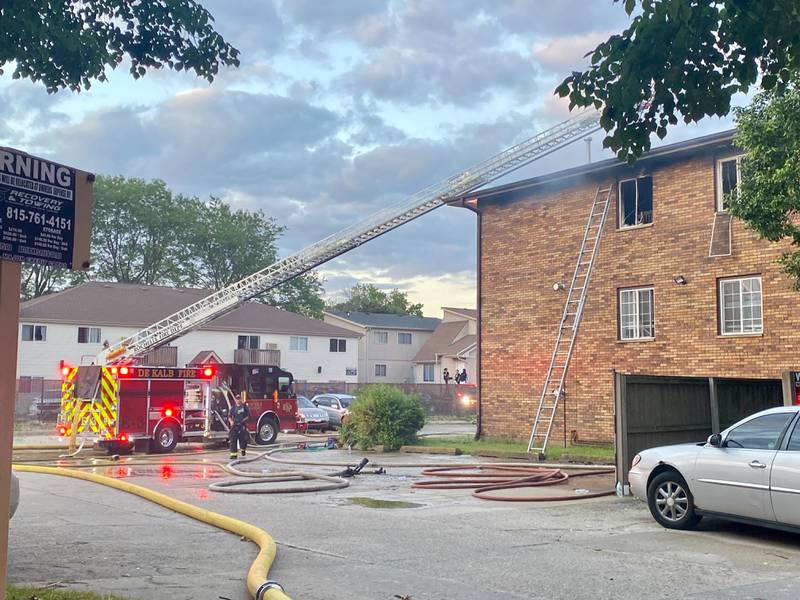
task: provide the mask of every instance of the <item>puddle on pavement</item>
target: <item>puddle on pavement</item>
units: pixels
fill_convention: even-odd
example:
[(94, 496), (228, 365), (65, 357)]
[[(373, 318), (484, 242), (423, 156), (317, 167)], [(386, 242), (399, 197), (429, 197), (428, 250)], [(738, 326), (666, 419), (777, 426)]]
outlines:
[(346, 499), (349, 504), (353, 504), (369, 508), (384, 509), (392, 509), (415, 508), (424, 506), (424, 504), (401, 501), (385, 500), (363, 497), (350, 497)]

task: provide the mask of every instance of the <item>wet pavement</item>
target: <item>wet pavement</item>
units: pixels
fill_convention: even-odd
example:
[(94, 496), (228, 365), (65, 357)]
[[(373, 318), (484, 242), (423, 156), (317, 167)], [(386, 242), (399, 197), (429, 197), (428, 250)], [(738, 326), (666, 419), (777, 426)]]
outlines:
[[(468, 457), (404, 455), (374, 455), (369, 458), (387, 464), (385, 475), (358, 475), (346, 489), (308, 494), (268, 495), (226, 495), (208, 491), (208, 483), (228, 477), (211, 464), (225, 459), (224, 453), (156, 457), (157, 464), (117, 464), (94, 468), (98, 473), (123, 478), (206, 508), (251, 522), (271, 533), (278, 543), (278, 558), (270, 574), (296, 600), (375, 599), (452, 600), (556, 598), (589, 599), (610, 598), (797, 598), (800, 587), (800, 536), (707, 520), (694, 532), (671, 532), (656, 525), (641, 501), (611, 497), (567, 502), (523, 503), (489, 502), (473, 498), (469, 490), (415, 490), (410, 483), (420, 480), (420, 468), (391, 466), (400, 462), (434, 462), (457, 466), (475, 460)], [(129, 495), (90, 483), (51, 476), (21, 473), (21, 508), (11, 523), (9, 579), (17, 583), (77, 582), (69, 586), (117, 593), (134, 599), (247, 599), (243, 578), (257, 550), (252, 544)], [(611, 479), (597, 475), (546, 489), (579, 496), (587, 489), (603, 489)], [(312, 460), (358, 462), (360, 454), (339, 450), (301, 453)], [(290, 467), (258, 461), (245, 467), (254, 470), (283, 470)], [(302, 467), (328, 473), (342, 467)]]

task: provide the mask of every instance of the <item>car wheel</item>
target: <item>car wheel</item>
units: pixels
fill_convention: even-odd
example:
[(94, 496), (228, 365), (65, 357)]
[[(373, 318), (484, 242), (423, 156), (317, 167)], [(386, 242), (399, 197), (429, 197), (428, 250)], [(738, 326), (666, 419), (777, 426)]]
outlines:
[(176, 446), (179, 439), (179, 435), (177, 427), (172, 424), (166, 424), (158, 427), (155, 432), (154, 437), (150, 443), (150, 450), (154, 453), (170, 453)]
[(259, 445), (268, 445), (274, 443), (278, 435), (278, 425), (276, 421), (273, 417), (266, 417), (260, 421), (255, 435), (256, 443)]
[(695, 513), (693, 497), (683, 477), (677, 471), (672, 470), (661, 473), (654, 478), (648, 488), (647, 498), (650, 511), (655, 520), (665, 528), (684, 530), (693, 528), (702, 518)]

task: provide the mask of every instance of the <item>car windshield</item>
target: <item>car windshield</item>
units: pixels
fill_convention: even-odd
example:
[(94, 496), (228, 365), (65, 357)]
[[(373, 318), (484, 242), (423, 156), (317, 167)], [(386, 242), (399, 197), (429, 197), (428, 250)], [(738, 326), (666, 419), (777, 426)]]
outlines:
[(340, 396), (339, 399), (341, 406), (346, 408), (350, 406), (350, 404), (356, 399), (352, 396), (350, 396), (342, 397)]
[(305, 397), (299, 396), (297, 398), (297, 403), (299, 408), (315, 408), (315, 405), (309, 400)]

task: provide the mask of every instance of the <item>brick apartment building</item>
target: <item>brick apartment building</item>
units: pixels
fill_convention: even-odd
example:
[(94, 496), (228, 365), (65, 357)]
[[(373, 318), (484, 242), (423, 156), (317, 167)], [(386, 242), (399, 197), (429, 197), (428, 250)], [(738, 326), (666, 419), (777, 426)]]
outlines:
[[(800, 295), (775, 261), (789, 246), (763, 241), (724, 211), (723, 193), (736, 187), (740, 152), (732, 146), (733, 130), (654, 149), (632, 166), (611, 159), (478, 192), (453, 202), (478, 213), (479, 247), (479, 347), (482, 436), (528, 439), (593, 199), (598, 188), (612, 187), (611, 202), (593, 272), (566, 385), (566, 396), (558, 411), (553, 438), (583, 441), (612, 441), (615, 433), (615, 374), (679, 378), (722, 378), (742, 384), (732, 391), (734, 408), (718, 419), (724, 426), (759, 404), (736, 397), (737, 388), (762, 381), (788, 394), (789, 371), (800, 371)], [(667, 424), (683, 399), (645, 415), (647, 422)], [(702, 427), (683, 433), (690, 439), (700, 439)], [(567, 290), (554, 290), (556, 283), (563, 283)], [(763, 402), (775, 404), (774, 396)]]

